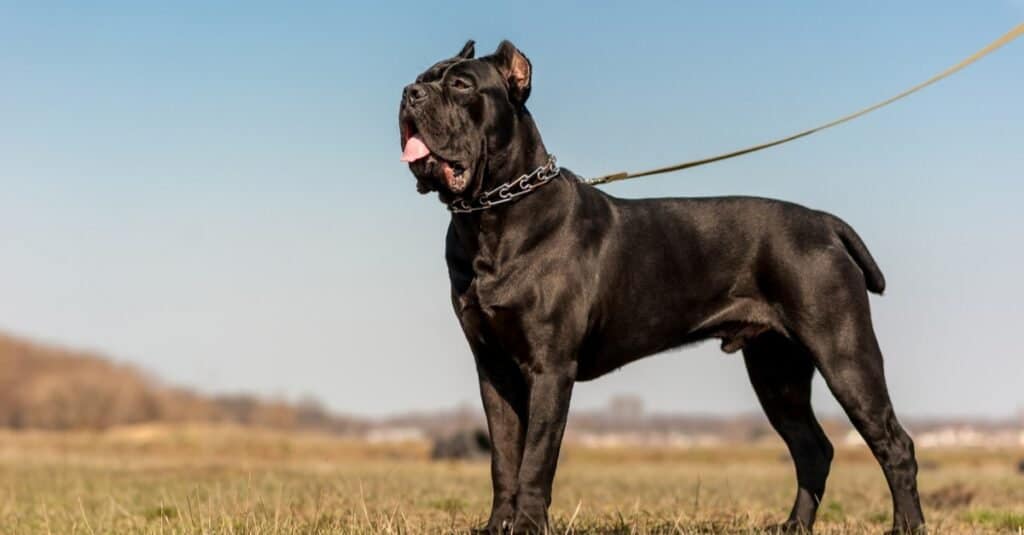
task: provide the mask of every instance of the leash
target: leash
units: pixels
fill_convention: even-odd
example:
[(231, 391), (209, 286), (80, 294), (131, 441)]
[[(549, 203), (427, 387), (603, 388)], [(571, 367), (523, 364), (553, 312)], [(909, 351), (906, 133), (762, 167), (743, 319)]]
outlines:
[(619, 172), (585, 180), (582, 182), (592, 185), (599, 185), (622, 180), (673, 172), (716, 162), (751, 153), (799, 139), (860, 117), (910, 95), (959, 71), (1024, 34), (1024, 22), (988, 45), (962, 61), (927, 80), (883, 101), (816, 127), (785, 137), (734, 151), (705, 158), (638, 172)]

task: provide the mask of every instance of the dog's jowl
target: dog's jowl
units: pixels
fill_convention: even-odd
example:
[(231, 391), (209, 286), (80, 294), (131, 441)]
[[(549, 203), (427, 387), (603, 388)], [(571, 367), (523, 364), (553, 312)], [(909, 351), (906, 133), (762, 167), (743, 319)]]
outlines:
[(408, 162), (420, 192), (435, 191), (452, 212), (445, 248), (454, 308), (475, 359), (492, 445), (493, 506), (485, 532), (535, 533), (546, 529), (554, 475), (574, 382), (594, 379), (631, 361), (703, 339), (719, 338), (726, 352), (742, 352), (750, 380), (768, 418), (788, 446), (797, 470), (796, 500), (782, 530), (810, 530), (824, 490), (834, 450), (810, 408), (810, 385), (817, 370), (881, 464), (892, 494), (895, 531), (916, 530), (924, 525), (916, 484), (917, 467), (912, 441), (896, 419), (887, 391), (882, 356), (872, 328), (867, 292), (882, 293), (885, 283), (882, 273), (854, 229), (835, 216), (785, 202), (751, 197), (618, 199), (580, 182), (572, 172), (555, 166), (525, 105), (531, 92), (532, 63), (513, 45), (504, 41), (492, 55), (476, 58), (472, 41), (455, 56), (431, 66), (404, 89), (399, 116), (403, 161)]

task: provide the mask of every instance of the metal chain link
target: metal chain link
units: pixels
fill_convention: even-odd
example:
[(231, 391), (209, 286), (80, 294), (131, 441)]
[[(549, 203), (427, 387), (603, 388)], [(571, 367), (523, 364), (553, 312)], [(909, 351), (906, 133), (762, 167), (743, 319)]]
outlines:
[(478, 197), (469, 201), (458, 199), (447, 206), (450, 212), (457, 213), (468, 213), (486, 210), (493, 206), (509, 202), (527, 194), (539, 187), (549, 182), (560, 174), (560, 169), (557, 164), (555, 156), (550, 155), (547, 162), (530, 173), (522, 175), (516, 179), (505, 183), (484, 193)]

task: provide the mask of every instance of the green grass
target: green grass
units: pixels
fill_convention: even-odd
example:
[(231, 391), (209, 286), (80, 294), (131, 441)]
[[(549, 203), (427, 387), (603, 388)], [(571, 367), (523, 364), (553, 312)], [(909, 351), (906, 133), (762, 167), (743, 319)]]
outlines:
[[(323, 437), (198, 428), (90, 435), (32, 434), (0, 434), (0, 534), (271, 534), (464, 533), (483, 522), (491, 499), (487, 463), (432, 463), (425, 459), (425, 445), (375, 447)], [(757, 533), (758, 527), (783, 520), (794, 491), (792, 469), (778, 446), (693, 450), (596, 451), (567, 448), (557, 479), (552, 514), (557, 533)], [(1017, 533), (1024, 530), (1024, 477), (1013, 470), (1022, 452), (922, 452), (930, 461), (919, 477), (931, 533)], [(890, 500), (880, 471), (862, 450), (840, 450), (819, 515), (818, 533), (881, 533), (890, 525)]]
[(1024, 513), (1016, 513), (1008, 511), (1003, 511), (987, 509), (979, 509), (966, 512), (963, 517), (966, 522), (972, 525), (986, 526), (994, 528), (998, 530), (1016, 532), (1024, 531)]

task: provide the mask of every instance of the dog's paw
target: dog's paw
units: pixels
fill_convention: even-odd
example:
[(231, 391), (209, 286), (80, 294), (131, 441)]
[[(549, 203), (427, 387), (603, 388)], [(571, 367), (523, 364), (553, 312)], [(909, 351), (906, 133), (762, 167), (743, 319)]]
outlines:
[(808, 535), (812, 533), (812, 530), (802, 523), (794, 521), (787, 521), (783, 523), (768, 525), (763, 528), (763, 532), (774, 535)]
[(503, 535), (511, 532), (515, 511), (511, 504), (505, 504), (503, 505), (496, 505), (492, 510), (487, 524), (483, 527), (471, 530), (474, 535)]
[(925, 525), (920, 525), (915, 527), (905, 526), (895, 526), (890, 530), (885, 532), (885, 535), (927, 535), (928, 531)]
[(510, 532), (516, 535), (523, 534), (543, 534), (548, 532), (548, 519), (545, 511), (536, 511), (532, 512), (526, 511), (518, 511), (515, 518)]
[(488, 524), (482, 527), (470, 529), (470, 533), (473, 535), (505, 535), (511, 532), (511, 523), (507, 521), (498, 525)]

